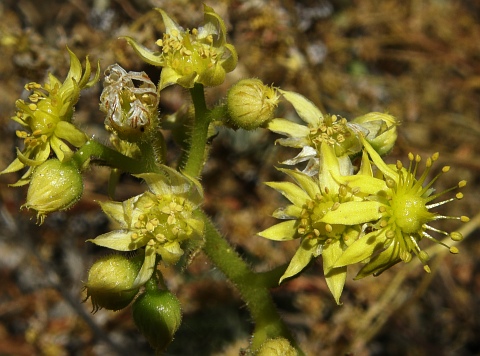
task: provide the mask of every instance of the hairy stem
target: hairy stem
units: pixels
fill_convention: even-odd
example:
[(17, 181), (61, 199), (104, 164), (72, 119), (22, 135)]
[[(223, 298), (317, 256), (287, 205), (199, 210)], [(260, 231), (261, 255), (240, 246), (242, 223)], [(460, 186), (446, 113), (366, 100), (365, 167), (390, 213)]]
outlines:
[(204, 165), (207, 153), (207, 148), (208, 130), (211, 119), (205, 101), (203, 85), (196, 83), (190, 91), (195, 110), (195, 119), (191, 130), (190, 143), (186, 157), (187, 157), (185, 164), (181, 164), (182, 170), (187, 174), (194, 177), (200, 176)]
[(152, 164), (152, 160), (136, 160), (126, 156), (106, 146), (105, 146), (94, 140), (90, 140), (85, 144), (74, 154), (73, 158), (80, 167), (82, 167), (92, 161), (100, 165), (104, 165), (119, 169), (122, 171), (133, 174), (137, 174), (157, 171), (156, 165)]
[(256, 351), (267, 339), (281, 337), (288, 339), (297, 349), (299, 354), (303, 354), (297, 345), (293, 337), (278, 313), (272, 299), (268, 289), (272, 284), (272, 277), (278, 279), (283, 266), (269, 273), (258, 274), (254, 273), (240, 257), (233, 248), (220, 234), (206, 215), (202, 213), (206, 228), (206, 241), (203, 249), (207, 255), (211, 260), (237, 288), (246, 304), (250, 312), (255, 325), (252, 343), (252, 349)]

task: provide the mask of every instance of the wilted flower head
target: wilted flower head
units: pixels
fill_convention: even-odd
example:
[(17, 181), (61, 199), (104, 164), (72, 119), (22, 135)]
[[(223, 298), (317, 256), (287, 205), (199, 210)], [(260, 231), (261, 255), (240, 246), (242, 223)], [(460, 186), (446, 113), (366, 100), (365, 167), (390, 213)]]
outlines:
[[(426, 160), (425, 169), (421, 176), (417, 178), (417, 171), (421, 158), (410, 153), (409, 157), (410, 163), (407, 169), (399, 162), (393, 167), (384, 163), (378, 154), (369, 144), (365, 142), (365, 147), (374, 163), (383, 175), (383, 180), (375, 179), (375, 188), (368, 199), (379, 205), (365, 206), (364, 213), (374, 216), (375, 212), (380, 216), (378, 220), (372, 220), (366, 228), (366, 234), (350, 245), (335, 263), (335, 268), (363, 261), (368, 261), (355, 278), (362, 278), (371, 274), (378, 275), (400, 261), (409, 262), (412, 258), (412, 253), (416, 255), (424, 265), (424, 269), (429, 273), (430, 269), (427, 263), (430, 256), (418, 245), (424, 238), (444, 245), (432, 236), (429, 231), (440, 233), (458, 241), (463, 238), (461, 234), (457, 232), (448, 233), (432, 227), (430, 223), (437, 220), (446, 219), (456, 219), (465, 222), (470, 220), (464, 216), (457, 217), (445, 216), (430, 211), (434, 208), (457, 199), (463, 198), (463, 194), (459, 192), (452, 198), (435, 203), (433, 201), (448, 192), (466, 185), (466, 181), (460, 181), (458, 185), (439, 193), (434, 194), (433, 184), (441, 174), (449, 171), (450, 167), (443, 167), (442, 172), (427, 183), (427, 178), (433, 164), (438, 158), (438, 152)], [(458, 253), (458, 248), (445, 246), (453, 253)]]
[(132, 142), (137, 141), (143, 138), (144, 134), (157, 126), (159, 94), (157, 92), (156, 87), (145, 72), (126, 72), (122, 67), (117, 64), (113, 64), (106, 69), (105, 74), (104, 89), (101, 95), (100, 102), (100, 110), (106, 114), (105, 125), (109, 130), (114, 132), (120, 138)]
[(202, 202), (203, 194), (200, 184), (195, 180), (184, 175), (166, 166), (162, 166), (162, 174), (148, 173), (136, 175), (146, 182), (151, 190), (122, 202), (108, 202), (100, 203), (104, 212), (113, 219), (120, 224), (120, 228), (97, 237), (90, 241), (98, 245), (121, 251), (133, 251), (145, 247), (145, 259), (141, 269), (134, 283), (134, 287), (142, 285), (150, 278), (153, 272), (157, 254), (166, 264), (175, 264), (184, 253), (182, 243), (192, 240), (202, 240), (204, 227), (203, 221), (195, 216), (195, 211)]
[(233, 45), (226, 43), (226, 28), (224, 22), (220, 17), (211, 7), (204, 5), (204, 26), (190, 30), (185, 30), (174, 21), (162, 9), (156, 9), (161, 13), (166, 29), (164, 36), (156, 42), (161, 48), (161, 52), (153, 52), (138, 44), (130, 37), (125, 38), (142, 59), (150, 64), (163, 67), (159, 86), (159, 90), (176, 83), (186, 88), (192, 88), (196, 82), (208, 86), (215, 86), (220, 84), (224, 81), (226, 73), (232, 71), (236, 66), (238, 59), (237, 53)]
[(78, 100), (82, 89), (90, 87), (99, 80), (99, 67), (94, 77), (90, 80), (91, 67), (87, 56), (84, 72), (82, 74), (82, 66), (75, 54), (67, 48), (70, 56), (70, 69), (63, 84), (53, 75), (49, 73), (48, 82), (43, 85), (36, 83), (28, 83), (24, 88), (33, 92), (29, 97), (29, 104), (20, 98), (16, 103), (18, 111), (12, 119), (21, 125), (25, 130), (18, 130), (16, 135), (24, 140), (24, 151), (17, 150), (17, 158), (4, 170), (0, 174), (15, 172), (20, 170), (27, 166), (30, 167), (18, 182), (12, 185), (19, 186), (29, 183), (33, 167), (40, 165), (48, 159), (52, 150), (57, 158), (61, 161), (73, 154), (70, 146), (79, 147), (85, 143), (87, 139), (86, 135), (71, 123), (75, 104)]
[[(371, 220), (373, 216), (362, 214), (364, 210), (371, 210), (371, 205), (376, 206), (376, 202), (364, 201), (359, 186), (368, 185), (369, 176), (363, 176), (367, 181), (362, 183), (358, 178), (355, 188), (339, 182), (340, 172), (340, 166), (338, 160), (333, 151), (333, 147), (324, 142), (320, 146), (320, 159), (322, 163), (318, 177), (312, 177), (302, 172), (284, 169), (279, 169), (290, 176), (295, 182), (271, 182), (266, 184), (282, 193), (292, 204), (278, 209), (272, 215), (277, 218), (286, 220), (259, 233), (259, 235), (273, 240), (282, 241), (300, 238), (301, 244), (280, 281), (300, 273), (310, 262), (313, 258), (323, 255), (323, 266), (327, 283), (338, 304), (346, 278), (346, 267), (334, 268), (334, 263), (348, 246), (360, 236), (362, 224)], [(379, 218), (378, 212), (373, 218)]]
[(269, 121), (267, 128), (272, 131), (289, 137), (277, 140), (278, 143), (284, 146), (303, 149), (297, 156), (292, 159), (282, 162), (283, 164), (294, 165), (301, 162), (308, 161), (308, 164), (304, 172), (310, 175), (314, 175), (318, 172), (319, 164), (319, 153), (321, 144), (325, 143), (333, 147), (335, 154), (339, 159), (341, 167), (341, 171), (343, 175), (353, 174), (353, 168), (349, 156), (361, 151), (362, 146), (359, 138), (357, 126), (349, 124), (346, 119), (333, 115), (323, 115), (319, 109), (309, 100), (303, 96), (297, 93), (278, 89), (284, 98), (292, 104), (299, 116), (307, 125), (298, 124), (283, 118), (276, 118)]

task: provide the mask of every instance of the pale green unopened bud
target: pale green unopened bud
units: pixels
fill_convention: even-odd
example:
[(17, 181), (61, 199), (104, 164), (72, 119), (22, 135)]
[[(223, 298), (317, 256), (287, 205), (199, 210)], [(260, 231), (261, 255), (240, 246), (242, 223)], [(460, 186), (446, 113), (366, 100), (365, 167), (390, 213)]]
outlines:
[(385, 155), (391, 151), (397, 139), (397, 130), (398, 120), (391, 115), (384, 113), (376, 112), (372, 112), (356, 118), (352, 121), (368, 130), (369, 133), (364, 137), (380, 155)]
[(236, 83), (229, 91), (227, 95), (227, 107), (229, 118), (232, 124), (240, 128), (247, 130), (252, 130), (257, 128), (269, 120), (273, 118), (279, 99), (275, 89), (271, 87), (264, 85), (260, 79), (244, 79)]
[(141, 333), (145, 336), (152, 347), (158, 352), (163, 351), (171, 342), (175, 333), (178, 329), (181, 323), (182, 316), (181, 311), (181, 306), (179, 301), (174, 294), (166, 290), (151, 290), (147, 287), (146, 291), (136, 299), (132, 306), (133, 317), (134, 321)]
[(140, 269), (142, 261), (136, 258), (129, 259), (122, 255), (108, 255), (96, 261), (89, 270), (87, 282), (85, 286), (87, 293), (87, 300), (90, 296), (94, 312), (102, 308), (115, 311), (125, 308), (131, 302), (138, 292), (139, 288), (132, 289), (133, 283)]
[(40, 224), (43, 223), (45, 217), (48, 213), (68, 209), (79, 200), (83, 192), (83, 183), (81, 174), (76, 164), (72, 161), (67, 161), (61, 162), (57, 159), (49, 159), (37, 167), (33, 173), (27, 195), (26, 203), (22, 206), (37, 211), (37, 218)]
[(283, 338), (278, 338), (274, 339), (270, 339), (263, 343), (260, 349), (255, 355), (258, 356), (296, 356), (297, 354), (296, 350), (292, 346), (289, 341)]

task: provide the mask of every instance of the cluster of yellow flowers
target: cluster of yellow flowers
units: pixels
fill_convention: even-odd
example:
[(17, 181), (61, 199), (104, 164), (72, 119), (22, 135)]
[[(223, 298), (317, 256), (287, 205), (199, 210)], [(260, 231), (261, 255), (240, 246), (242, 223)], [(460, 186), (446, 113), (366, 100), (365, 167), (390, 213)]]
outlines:
[[(433, 164), (438, 158), (438, 153), (427, 159), (424, 172), (420, 177), (416, 177), (421, 157), (410, 154), (408, 168), (398, 161), (396, 165), (387, 165), (379, 155), (390, 151), (395, 143), (397, 120), (389, 114), (371, 113), (355, 119), (350, 123), (335, 116), (324, 116), (314, 104), (299, 94), (280, 90), (285, 99), (291, 103), (306, 126), (281, 118), (272, 119), (266, 126), (271, 130), (289, 137), (276, 141), (282, 145), (303, 149), (298, 156), (283, 163), (293, 165), (308, 160), (307, 167), (302, 171), (290, 169), (279, 169), (291, 178), (293, 182), (271, 182), (267, 184), (285, 196), (292, 203), (276, 210), (272, 216), (285, 220), (259, 233), (262, 237), (280, 241), (300, 239), (300, 245), (280, 281), (298, 274), (315, 258), (321, 255), (327, 284), (338, 304), (345, 282), (348, 265), (364, 262), (364, 266), (357, 275), (357, 279), (373, 274), (377, 275), (400, 261), (409, 262), (412, 258), (412, 253), (419, 258), (428, 272), (428, 255), (419, 245), (421, 240), (426, 239), (441, 243), (430, 235), (429, 231), (439, 232), (456, 240), (463, 239), (458, 232), (448, 233), (440, 231), (429, 225), (433, 221), (441, 219), (458, 219), (464, 222), (468, 221), (468, 217), (447, 217), (430, 211), (439, 205), (464, 197), (458, 192), (454, 198), (435, 203), (433, 201), (449, 191), (466, 186), (466, 181), (460, 181), (457, 186), (435, 195), (432, 186), (439, 176), (427, 183), (427, 178)], [(355, 173), (351, 158), (361, 153), (361, 165)], [(458, 253), (456, 247), (451, 247), (449, 252)], [(442, 173), (448, 172), (449, 167), (443, 167)]]
[[(266, 183), (287, 198), (290, 204), (275, 211), (273, 216), (283, 221), (259, 233), (263, 237), (278, 241), (300, 239), (300, 245), (279, 282), (297, 276), (315, 258), (322, 256), (325, 279), (336, 301), (340, 303), (349, 264), (365, 263), (356, 278), (379, 274), (400, 261), (409, 262), (415, 254), (429, 272), (428, 255), (419, 245), (425, 239), (443, 244), (431, 235), (431, 231), (449, 236), (454, 240), (463, 239), (459, 233), (440, 231), (429, 224), (439, 219), (456, 219), (466, 222), (469, 218), (443, 216), (432, 211), (438, 206), (463, 197), (458, 191), (454, 198), (433, 202), (448, 192), (465, 186), (465, 181), (443, 192), (435, 193), (433, 184), (441, 174), (448, 172), (447, 166), (428, 183), (428, 176), (439, 154), (434, 154), (426, 160), (424, 172), (417, 178), (421, 158), (410, 153), (408, 167), (399, 162), (394, 165), (386, 164), (381, 157), (392, 150), (397, 137), (397, 120), (389, 114), (373, 112), (350, 121), (335, 115), (325, 115), (309, 100), (297, 93), (267, 86), (257, 79), (245, 79), (229, 89), (225, 103), (207, 113), (217, 122), (223, 118), (226, 126), (250, 130), (262, 127), (287, 137), (276, 140), (280, 145), (301, 149), (296, 156), (281, 163), (290, 167), (306, 162), (304, 170), (280, 168), (292, 181)], [(100, 108), (106, 115), (105, 125), (115, 136), (115, 145), (123, 155), (133, 161), (142, 158), (146, 143), (158, 136), (158, 106), (161, 90), (170, 85), (177, 84), (190, 89), (196, 86), (217, 86), (223, 82), (226, 74), (236, 67), (238, 59), (235, 48), (226, 41), (226, 26), (212, 8), (204, 5), (205, 26), (186, 31), (160, 9), (167, 32), (156, 42), (161, 51), (150, 51), (129, 37), (124, 38), (145, 62), (163, 68), (157, 88), (144, 72), (128, 72), (115, 63), (106, 70)], [(86, 145), (89, 137), (72, 123), (74, 108), (82, 89), (89, 88), (99, 80), (99, 69), (91, 80), (91, 68), (87, 57), (84, 72), (77, 57), (69, 49), (71, 69), (63, 83), (50, 73), (47, 84), (30, 83), (25, 86), (31, 93), (28, 103), (21, 99), (16, 102), (18, 112), (12, 119), (24, 127), (16, 135), (24, 140), (24, 151), (17, 150), (17, 157), (1, 174), (16, 172), (28, 166), (27, 171), (14, 186), (30, 184), (26, 207), (37, 210), (40, 223), (49, 212), (68, 208), (80, 198), (83, 188), (80, 172), (85, 161), (82, 157), (73, 158), (75, 149)], [(140, 268), (130, 268), (129, 290), (136, 290), (152, 278), (159, 258), (167, 264), (176, 264), (186, 248), (197, 249), (202, 245), (205, 233), (204, 220), (198, 216), (204, 193), (198, 180), (155, 161), (152, 171), (136, 175), (147, 183), (149, 191), (122, 202), (101, 202), (102, 210), (119, 224), (119, 228), (90, 240), (97, 245), (120, 251), (142, 250), (143, 263)], [(292, 104), (303, 124), (283, 118), (274, 118), (274, 112), (281, 98)], [(360, 166), (354, 167), (352, 158), (360, 158)], [(197, 149), (203, 155), (205, 150), (203, 146)], [(459, 253), (454, 246), (449, 252)]]

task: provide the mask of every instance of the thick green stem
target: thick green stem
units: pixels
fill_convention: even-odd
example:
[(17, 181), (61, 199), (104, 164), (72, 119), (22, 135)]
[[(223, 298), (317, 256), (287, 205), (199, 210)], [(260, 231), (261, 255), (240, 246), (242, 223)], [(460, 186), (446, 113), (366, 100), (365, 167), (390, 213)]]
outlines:
[(151, 163), (151, 160), (136, 160), (126, 156), (116, 151), (93, 140), (90, 140), (84, 145), (74, 154), (73, 158), (81, 168), (91, 160), (95, 161), (102, 165), (106, 165), (133, 174), (137, 174), (149, 172), (155, 172), (157, 169), (155, 165)]
[(267, 273), (259, 274), (254, 273), (240, 257), (229, 243), (221, 236), (207, 216), (203, 213), (203, 219), (206, 225), (206, 241), (203, 249), (207, 255), (211, 260), (225, 275), (236, 287), (240, 293), (248, 308), (255, 324), (255, 329), (253, 334), (252, 349), (256, 350), (268, 339), (282, 337), (287, 339), (296, 347), (299, 354), (303, 354), (296, 344), (295, 340), (281, 318), (277, 311), (270, 294), (268, 288), (272, 283), (271, 277), (277, 278), (283, 266), (270, 274)]
[(199, 177), (203, 168), (207, 153), (207, 148), (208, 130), (211, 119), (205, 101), (203, 85), (196, 83), (190, 91), (195, 110), (195, 119), (191, 130), (190, 143), (186, 157), (187, 157), (186, 163), (181, 165), (184, 173), (194, 177)]

